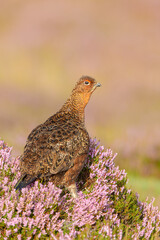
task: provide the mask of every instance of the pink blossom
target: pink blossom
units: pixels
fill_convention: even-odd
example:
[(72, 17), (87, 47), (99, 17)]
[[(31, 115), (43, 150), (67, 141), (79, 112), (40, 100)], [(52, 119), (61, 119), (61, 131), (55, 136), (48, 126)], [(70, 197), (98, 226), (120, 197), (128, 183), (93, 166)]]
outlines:
[[(12, 148), (8, 147), (4, 142), (0, 140), (0, 174), (1, 178), (0, 185), (2, 192), (0, 199), (0, 224), (6, 225), (3, 231), (4, 239), (12, 238), (12, 234), (16, 234), (18, 240), (24, 239), (41, 238), (45, 236), (55, 240), (74, 239), (83, 232), (87, 231), (87, 226), (91, 227), (86, 239), (88, 239), (100, 221), (101, 225), (96, 231), (105, 238), (116, 239), (122, 240), (123, 233), (121, 227), (121, 219), (115, 211), (113, 195), (117, 199), (121, 198), (125, 200), (127, 195), (132, 193), (131, 189), (126, 189), (125, 180), (126, 182), (126, 174), (125, 170), (119, 170), (119, 166), (115, 166), (114, 160), (117, 154), (113, 154), (111, 149), (105, 150), (103, 146), (99, 146), (99, 142), (94, 139), (90, 143), (89, 155), (84, 167), (89, 171), (90, 178), (94, 183), (78, 192), (78, 198), (73, 200), (69, 194), (63, 195), (62, 190), (54, 186), (52, 182), (42, 184), (37, 181), (24, 189), (20, 192), (15, 190), (14, 186), (20, 175), (19, 166), (19, 158), (11, 158), (11, 152)], [(140, 202), (137, 194), (137, 206), (142, 212), (142, 219), (132, 234), (132, 239), (139, 239), (141, 238), (150, 239), (153, 233), (160, 231), (160, 213), (157, 207), (153, 207), (153, 201), (150, 203), (144, 202)], [(30, 231), (32, 236), (23, 236), (21, 233), (23, 229)], [(81, 178), (77, 186), (84, 185), (84, 180)], [(122, 181), (123, 185), (118, 185)]]

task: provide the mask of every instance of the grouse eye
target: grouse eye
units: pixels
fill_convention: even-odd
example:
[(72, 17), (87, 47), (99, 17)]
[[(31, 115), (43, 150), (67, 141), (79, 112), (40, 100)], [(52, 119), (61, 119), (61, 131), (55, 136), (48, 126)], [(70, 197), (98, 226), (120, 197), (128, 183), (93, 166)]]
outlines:
[(91, 83), (89, 81), (85, 81), (84, 83), (85, 85), (89, 85)]

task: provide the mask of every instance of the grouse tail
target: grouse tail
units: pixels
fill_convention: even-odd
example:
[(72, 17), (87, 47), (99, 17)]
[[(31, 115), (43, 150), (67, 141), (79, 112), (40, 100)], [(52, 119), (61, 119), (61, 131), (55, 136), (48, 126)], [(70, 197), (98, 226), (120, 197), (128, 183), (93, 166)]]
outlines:
[(17, 191), (18, 188), (20, 190), (30, 184), (34, 182), (37, 178), (37, 176), (34, 176), (34, 177), (30, 175), (26, 174), (23, 174), (14, 187)]

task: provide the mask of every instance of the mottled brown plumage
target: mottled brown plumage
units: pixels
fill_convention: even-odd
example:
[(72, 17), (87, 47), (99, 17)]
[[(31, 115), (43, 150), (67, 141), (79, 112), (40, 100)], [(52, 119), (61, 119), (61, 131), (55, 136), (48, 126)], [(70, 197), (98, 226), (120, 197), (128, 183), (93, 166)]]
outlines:
[(89, 100), (92, 93), (100, 84), (96, 82), (93, 78), (83, 75), (77, 83), (70, 97), (58, 112), (45, 121), (44, 123), (36, 127), (29, 135), (22, 155), (20, 161), (21, 177), (15, 187), (16, 189), (20, 189), (35, 181), (36, 179), (41, 178), (45, 180), (52, 179), (55, 185), (68, 187), (73, 197), (77, 197), (75, 182), (83, 166), (88, 154), (89, 146), (89, 136), (84, 124), (84, 109)]

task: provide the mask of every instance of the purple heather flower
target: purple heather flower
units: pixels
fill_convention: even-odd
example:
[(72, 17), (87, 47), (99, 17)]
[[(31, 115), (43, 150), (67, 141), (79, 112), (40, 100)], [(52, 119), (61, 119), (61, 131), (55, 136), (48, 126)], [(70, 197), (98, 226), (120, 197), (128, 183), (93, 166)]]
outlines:
[[(119, 167), (116, 167), (114, 161), (116, 154), (113, 154), (111, 148), (105, 151), (103, 146), (99, 146), (95, 138), (91, 143), (88, 160), (86, 161), (85, 166), (89, 168), (90, 173), (90, 177), (94, 183), (93, 186), (89, 186), (83, 191), (78, 191), (78, 199), (72, 199), (68, 193), (61, 197), (62, 190), (54, 186), (52, 182), (49, 182), (44, 185), (37, 181), (33, 184), (25, 188), (20, 192), (15, 191), (14, 186), (17, 180), (21, 174), (19, 168), (19, 158), (11, 158), (11, 152), (12, 148), (8, 147), (4, 142), (0, 140), (0, 174), (2, 177), (0, 183), (0, 189), (2, 189), (2, 194), (0, 200), (0, 224), (6, 224), (6, 228), (3, 233), (6, 237), (3, 239), (7, 239), (12, 233), (11, 227), (15, 229), (13, 231), (17, 238), (19, 240), (25, 237), (18, 233), (24, 228), (29, 230), (34, 229), (32, 235), (25, 239), (39, 238), (43, 235), (49, 234), (49, 237), (56, 240), (73, 239), (84, 231), (86, 231), (86, 226), (89, 225), (93, 227), (93, 231), (97, 223), (102, 217), (107, 223), (102, 223), (99, 233), (109, 238), (122, 240), (123, 231), (120, 228), (121, 220), (115, 212), (113, 199), (110, 197), (114, 194), (118, 200), (121, 195), (125, 200), (126, 196), (125, 185), (119, 187), (116, 181), (121, 181), (126, 178), (126, 174), (125, 170), (119, 170)], [(137, 196), (138, 206), (143, 213), (143, 219), (136, 227), (136, 231), (132, 233), (132, 239), (137, 239), (144, 238), (149, 239), (154, 231), (160, 231), (160, 213), (156, 207), (153, 207), (153, 201), (150, 203), (145, 202), (143, 203), (139, 201)], [(127, 189), (127, 194), (131, 194), (131, 190)], [(83, 178), (81, 182), (83, 185)], [(88, 240), (90, 235), (88, 234)]]
[(6, 230), (6, 235), (8, 238), (11, 233), (11, 230)]
[(17, 234), (17, 239), (20, 240), (22, 239), (22, 237), (20, 233), (18, 236)]

